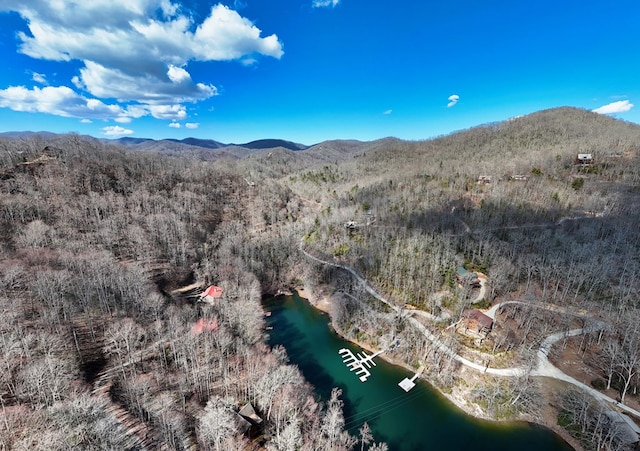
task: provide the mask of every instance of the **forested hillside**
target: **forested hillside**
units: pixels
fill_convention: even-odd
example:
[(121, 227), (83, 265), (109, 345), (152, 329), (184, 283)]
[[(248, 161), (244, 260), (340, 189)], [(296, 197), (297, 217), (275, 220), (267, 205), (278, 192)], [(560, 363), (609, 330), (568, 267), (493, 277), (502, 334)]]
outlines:
[[(640, 127), (581, 110), (564, 107), (421, 142), (408, 142), (390, 138), (374, 142), (330, 141), (299, 152), (278, 148), (214, 161), (131, 150), (72, 135), (0, 140), (0, 346), (1, 445), (10, 449), (116, 449), (148, 447), (222, 449), (361, 449), (342, 429), (339, 399), (320, 406), (296, 368), (288, 364), (285, 351), (266, 347), (260, 296), (302, 286), (330, 297), (333, 325), (345, 336), (372, 347), (381, 346), (383, 335), (390, 333), (402, 343), (388, 355), (410, 367), (426, 362), (426, 377), (447, 393), (464, 385), (471, 401), (495, 418), (534, 418), (550, 402), (585, 448), (599, 440), (614, 450), (615, 436), (598, 424), (598, 408), (587, 398), (550, 396), (537, 377), (467, 380), (457, 362), (436, 349), (409, 321), (372, 297), (347, 271), (308, 258), (304, 253), (354, 270), (397, 308), (421, 311), (420, 323), (456, 351), (494, 367), (531, 366), (540, 344), (549, 333), (580, 327), (596, 320), (608, 326), (576, 343), (581, 362), (593, 370), (589, 380), (601, 380), (629, 403), (638, 403), (640, 364), (639, 312), (640, 270)], [(523, 302), (500, 308), (493, 331), (479, 340), (454, 332), (467, 309), (483, 308), (506, 300)], [(250, 402), (265, 421), (245, 433), (236, 412)], [(487, 276), (484, 291), (455, 277), (459, 267)], [(197, 302), (197, 294), (212, 283), (225, 289), (214, 305)], [(591, 154), (589, 164), (576, 163), (577, 154)], [(565, 339), (563, 349), (574, 345)]]
[[(261, 294), (288, 285), (293, 236), (274, 233), (249, 239), (273, 215), (298, 216), (300, 206), (287, 189), (272, 181), (263, 181), (259, 190), (248, 185), (241, 171), (230, 162), (214, 165), (196, 160), (131, 152), (72, 135), (47, 139), (5, 140), (0, 143), (0, 263), (1, 347), (0, 396), (2, 401), (0, 445), (3, 449), (254, 449), (265, 445), (272, 449), (327, 448), (351, 441), (340, 429), (340, 403), (337, 399), (323, 410), (296, 368), (287, 364), (285, 351), (265, 346)], [(224, 288), (223, 295), (214, 306), (198, 303), (198, 294), (212, 282)], [(250, 424), (236, 414), (245, 403), (252, 403), (265, 422), (244, 431)], [(193, 284), (199, 288), (184, 292), (175, 289)]]
[[(640, 342), (637, 329), (640, 264), (640, 127), (585, 111), (565, 107), (476, 128), (426, 142), (394, 142), (348, 161), (296, 172), (284, 180), (294, 191), (316, 202), (316, 214), (304, 237), (304, 249), (318, 258), (352, 268), (397, 306), (425, 311), (425, 325), (453, 349), (489, 366), (535, 368), (537, 351), (548, 334), (575, 328), (602, 328), (601, 332), (564, 342), (549, 355), (558, 366), (581, 367), (573, 375), (636, 407), (640, 365)], [(331, 279), (332, 291), (343, 301), (332, 304), (334, 322), (346, 336), (376, 348), (381, 346), (381, 330), (401, 335), (404, 344), (393, 352), (396, 359), (413, 365), (426, 360), (430, 378), (446, 391), (465, 386), (464, 394), (499, 418), (528, 413), (537, 418), (544, 405), (539, 378), (483, 379), (477, 385), (460, 376), (461, 367), (401, 317), (389, 317), (387, 308), (339, 270), (318, 264), (307, 282), (321, 288)], [(602, 407), (585, 400), (566, 402), (558, 397), (546, 400), (558, 407), (568, 427), (588, 449), (591, 443), (617, 444), (613, 431), (602, 427)], [(491, 333), (474, 337), (454, 332), (460, 323), (467, 324), (465, 311), (507, 301), (519, 302), (501, 307)], [(461, 268), (487, 276), (486, 292), (456, 279), (456, 270)], [(589, 154), (589, 164), (577, 161), (578, 154)], [(568, 346), (575, 355), (562, 354)]]

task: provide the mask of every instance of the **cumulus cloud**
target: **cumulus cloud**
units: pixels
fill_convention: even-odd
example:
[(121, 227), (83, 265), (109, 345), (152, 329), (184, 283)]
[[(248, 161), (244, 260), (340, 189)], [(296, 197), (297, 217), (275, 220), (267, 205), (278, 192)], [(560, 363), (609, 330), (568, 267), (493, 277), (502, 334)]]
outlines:
[(389, 109), (383, 112), (384, 115), (388, 115), (392, 114), (393, 110), (391, 109)]
[(59, 86), (36, 87), (29, 89), (23, 86), (15, 86), (0, 90), (0, 107), (10, 108), (15, 111), (45, 113), (65, 117), (73, 117), (86, 120), (113, 120), (119, 123), (129, 123), (134, 119), (146, 116), (151, 116), (157, 119), (177, 121), (186, 119), (187, 115), (186, 107), (181, 104), (166, 105), (162, 104), (157, 105), (151, 104), (132, 104), (128, 105), (108, 104), (96, 98), (88, 98), (78, 94), (69, 87)]
[(131, 75), (120, 69), (106, 67), (99, 64), (87, 61), (85, 67), (80, 70), (81, 76), (73, 79), (74, 84), (81, 89), (85, 89), (93, 95), (100, 98), (116, 98), (119, 102), (134, 101), (142, 104), (155, 105), (166, 105), (175, 102), (193, 102), (206, 99), (217, 94), (217, 89), (213, 86), (200, 83), (195, 84), (191, 82), (191, 76), (183, 69), (173, 67), (167, 70), (166, 79), (159, 79), (150, 74), (142, 75)]
[(156, 117), (180, 120), (187, 115), (182, 104), (201, 101), (217, 94), (216, 86), (193, 80), (188, 68), (189, 62), (224, 61), (235, 60), (254, 62), (257, 55), (279, 58), (283, 55), (283, 47), (277, 35), (262, 36), (262, 31), (249, 20), (230, 8), (221, 4), (212, 6), (207, 17), (198, 23), (193, 19), (194, 15), (174, 0), (122, 0), (73, 2), (73, 14), (69, 14), (67, 2), (44, 0), (3, 0), (0, 4), (0, 11), (16, 11), (26, 22), (30, 32), (19, 32), (20, 52), (33, 58), (63, 62), (80, 62), (81, 67), (72, 81), (76, 90), (85, 92), (98, 99), (117, 99), (119, 104), (136, 105)]
[(32, 76), (32, 80), (40, 84), (48, 84), (46, 77), (46, 75), (35, 72), (33, 72)]
[(198, 128), (200, 124), (198, 123), (191, 123), (187, 122), (186, 124), (185, 122), (185, 127), (189, 129), (196, 129)]
[(112, 104), (106, 104), (97, 99), (83, 97), (68, 87), (62, 86), (55, 87), (51, 86), (29, 89), (23, 86), (15, 86), (0, 90), (0, 107), (7, 107), (16, 111), (51, 114), (66, 117), (74, 117), (84, 119), (106, 119), (115, 118), (138, 117), (149, 114), (145, 111), (129, 110), (118, 105)]
[(628, 100), (622, 100), (620, 101), (616, 101), (592, 110), (593, 112), (601, 114), (609, 114), (622, 113), (630, 110), (635, 106)]
[(187, 117), (186, 108), (182, 105), (177, 104), (173, 105), (153, 105), (149, 106), (149, 110), (151, 114), (154, 118), (160, 119), (181, 120), (185, 119)]
[(169, 125), (169, 127), (178, 129), (181, 128), (181, 124), (177, 122), (171, 122)]
[(334, 7), (341, 2), (339, 1), (341, 0), (313, 0), (312, 5), (312, 6), (317, 8), (320, 7)]
[(447, 105), (448, 108), (450, 108), (456, 105), (458, 102), (460, 98), (459, 95), (455, 94), (448, 96), (449, 103)]
[(122, 128), (124, 127), (116, 126), (107, 126), (102, 128), (103, 134), (107, 136), (114, 137), (124, 136), (134, 134), (133, 130)]

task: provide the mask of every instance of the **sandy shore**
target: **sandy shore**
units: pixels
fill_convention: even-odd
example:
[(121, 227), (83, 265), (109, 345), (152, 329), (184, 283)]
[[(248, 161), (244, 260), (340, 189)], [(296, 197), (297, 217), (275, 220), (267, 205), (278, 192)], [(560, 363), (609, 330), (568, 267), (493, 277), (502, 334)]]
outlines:
[(326, 288), (322, 288), (318, 289), (315, 293), (310, 290), (306, 287), (296, 287), (296, 291), (298, 292), (299, 296), (307, 300), (316, 308), (326, 313), (330, 313), (331, 300), (331, 296)]

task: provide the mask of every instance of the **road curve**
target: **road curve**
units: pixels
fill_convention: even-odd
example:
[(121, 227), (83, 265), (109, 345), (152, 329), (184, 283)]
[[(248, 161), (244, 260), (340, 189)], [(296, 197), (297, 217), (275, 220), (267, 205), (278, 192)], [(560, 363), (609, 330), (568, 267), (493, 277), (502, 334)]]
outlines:
[[(619, 403), (615, 400), (568, 375), (552, 364), (548, 359), (547, 355), (554, 344), (563, 339), (588, 333), (599, 331), (608, 326), (603, 322), (599, 321), (590, 328), (573, 329), (566, 332), (560, 332), (549, 335), (542, 343), (537, 353), (536, 366), (532, 369), (527, 367), (493, 368), (472, 361), (458, 354), (444, 343), (415, 318), (408, 316), (407, 320), (415, 327), (423, 333), (425, 337), (435, 345), (437, 349), (466, 367), (485, 373), (503, 377), (519, 377), (527, 375), (551, 378), (564, 381), (580, 388), (588, 393), (597, 400), (614, 404), (619, 408), (640, 419), (640, 412), (623, 404)], [(356, 271), (349, 267), (317, 258), (306, 251), (301, 240), (299, 247), (300, 251), (308, 258), (318, 263), (342, 269), (350, 273), (365, 289), (372, 296), (387, 305), (399, 315), (406, 315), (406, 311), (390, 302), (375, 291), (364, 278), (359, 275)], [(492, 307), (486, 314), (495, 320), (496, 312), (502, 305), (515, 304), (532, 305), (517, 301), (506, 301)], [(540, 309), (548, 306), (533, 304)], [(547, 308), (553, 311), (556, 308)], [(436, 316), (430, 315), (436, 320)]]

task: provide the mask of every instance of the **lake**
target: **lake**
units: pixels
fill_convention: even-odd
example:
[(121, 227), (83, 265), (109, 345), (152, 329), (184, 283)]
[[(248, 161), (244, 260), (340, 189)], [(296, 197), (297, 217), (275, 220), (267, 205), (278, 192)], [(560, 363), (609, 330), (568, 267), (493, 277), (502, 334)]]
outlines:
[(416, 385), (408, 394), (397, 385), (403, 378), (414, 376), (409, 371), (376, 358), (369, 379), (364, 383), (344, 365), (338, 351), (342, 347), (361, 352), (360, 348), (341, 338), (330, 328), (328, 315), (314, 308), (305, 300), (296, 295), (282, 296), (265, 299), (263, 307), (272, 314), (267, 319), (270, 345), (283, 345), (286, 349), (291, 362), (299, 367), (305, 377), (315, 388), (317, 395), (323, 400), (327, 400), (333, 387), (342, 388), (346, 427), (354, 436), (365, 421), (369, 423), (376, 441), (385, 441), (391, 451), (444, 450), (469, 450), (568, 451), (573, 449), (557, 435), (548, 429), (522, 422), (510, 423), (497, 423), (480, 420), (465, 414), (445, 398), (434, 388), (424, 381), (417, 380)]

